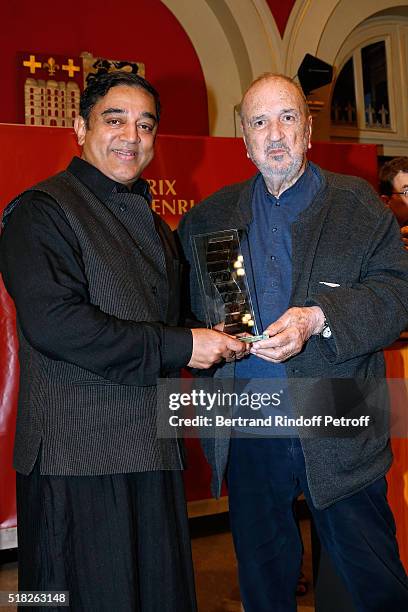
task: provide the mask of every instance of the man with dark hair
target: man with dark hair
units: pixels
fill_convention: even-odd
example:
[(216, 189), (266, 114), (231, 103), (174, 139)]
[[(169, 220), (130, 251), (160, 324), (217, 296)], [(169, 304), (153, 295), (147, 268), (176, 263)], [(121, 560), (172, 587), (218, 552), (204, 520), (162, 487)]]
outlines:
[(88, 128), (90, 114), (93, 107), (100, 98), (104, 97), (111, 88), (117, 86), (124, 86), (139, 87), (150, 93), (154, 100), (157, 123), (160, 121), (161, 108), (160, 99), (158, 92), (149, 82), (139, 75), (118, 71), (104, 74), (94, 78), (82, 94), (80, 100), (80, 115), (85, 121)]
[[(219, 436), (202, 441), (213, 470), (213, 491), (219, 496), (223, 476), (227, 476), (231, 525), (238, 562), (241, 595), (245, 612), (293, 612), (296, 608), (295, 592), (300, 568), (302, 547), (294, 512), (294, 501), (303, 491), (319, 535), (359, 612), (408, 611), (408, 579), (398, 556), (394, 519), (387, 503), (385, 475), (392, 461), (387, 422), (388, 399), (384, 390), (384, 359), (380, 349), (395, 340), (408, 323), (408, 255), (402, 247), (396, 221), (367, 183), (361, 179), (327, 172), (307, 161), (312, 122), (302, 92), (289, 78), (267, 73), (250, 86), (244, 96), (240, 111), (246, 151), (259, 171), (251, 180), (226, 187), (193, 208), (182, 220), (179, 231), (188, 261), (193, 262), (190, 236), (235, 228), (240, 232), (246, 278), (252, 294), (257, 327), (269, 337), (253, 343), (250, 356), (236, 363), (227, 363), (216, 370), (217, 377), (251, 380), (251, 389), (273, 392), (282, 389), (280, 407), (267, 413), (272, 419), (294, 418), (293, 428), (241, 427), (231, 439)], [(190, 285), (193, 310), (199, 319), (204, 315), (198, 279), (192, 272)], [(304, 417), (322, 418), (328, 416), (339, 420), (337, 429), (307, 427)], [(350, 416), (368, 415), (368, 425), (355, 430), (340, 425)]]
[(397, 157), (383, 164), (379, 174), (381, 197), (396, 217), (400, 226), (401, 235), (406, 249), (408, 250), (408, 157)]
[(153, 157), (160, 108), (158, 95), (152, 86), (138, 76), (112, 72), (94, 80), (81, 97), (82, 115), (74, 123), (83, 158), (74, 158), (67, 170), (29, 189), (10, 204), (5, 211), (0, 245), (1, 271), (6, 286), (15, 303), (20, 347), (20, 390), (14, 458), (17, 475), (19, 590), (68, 591), (73, 612), (151, 611), (190, 612), (196, 609), (187, 519), (181, 474), (183, 460), (177, 439), (159, 440), (156, 434), (156, 385), (158, 376), (171, 376), (184, 366), (204, 368), (244, 350), (242, 342), (213, 330), (178, 328), (180, 267), (172, 233), (165, 223), (151, 211), (148, 184), (139, 177)]

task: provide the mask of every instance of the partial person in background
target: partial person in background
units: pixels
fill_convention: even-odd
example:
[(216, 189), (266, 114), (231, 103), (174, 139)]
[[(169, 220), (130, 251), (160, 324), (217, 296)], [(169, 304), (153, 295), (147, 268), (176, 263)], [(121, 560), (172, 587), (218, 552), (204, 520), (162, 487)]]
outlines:
[(383, 164), (379, 174), (381, 197), (396, 217), (400, 226), (402, 238), (406, 249), (408, 250), (408, 157), (397, 157)]
[(158, 440), (156, 428), (156, 378), (175, 375), (181, 367), (207, 368), (225, 358), (238, 357), (245, 352), (244, 344), (216, 330), (179, 328), (180, 264), (172, 232), (162, 219), (151, 211), (149, 187), (140, 175), (152, 159), (160, 115), (159, 93), (145, 80), (136, 75), (117, 72), (96, 77), (82, 94), (75, 130), (83, 156), (73, 158), (67, 170), (35, 186), (18, 197), (5, 209), (0, 246), (0, 267), (6, 288), (15, 302), (20, 349), (20, 388), (14, 458), (17, 475), (17, 500), (20, 591), (69, 591), (72, 612), (194, 612), (196, 607), (188, 524), (182, 479), (183, 459), (177, 439)]

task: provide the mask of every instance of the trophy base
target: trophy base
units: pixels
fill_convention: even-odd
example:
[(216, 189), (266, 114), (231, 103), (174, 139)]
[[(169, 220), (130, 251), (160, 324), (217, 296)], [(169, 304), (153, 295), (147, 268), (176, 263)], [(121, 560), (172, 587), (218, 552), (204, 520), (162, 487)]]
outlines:
[(269, 338), (268, 334), (260, 334), (262, 335), (246, 336), (239, 338), (240, 341), (247, 343), (254, 343), (258, 341), (267, 339)]

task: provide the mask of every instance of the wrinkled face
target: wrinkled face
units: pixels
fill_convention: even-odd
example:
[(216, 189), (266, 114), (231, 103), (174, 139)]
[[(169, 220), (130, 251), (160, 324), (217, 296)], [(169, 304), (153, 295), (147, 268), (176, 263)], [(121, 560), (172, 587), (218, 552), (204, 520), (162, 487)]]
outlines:
[(306, 160), (306, 151), (310, 145), (311, 125), (311, 118), (306, 116), (303, 101), (295, 85), (287, 82), (276, 76), (256, 83), (245, 95), (242, 106), (242, 125), (245, 144), (250, 158), (265, 178), (277, 176), (283, 177), (286, 183), (292, 181), (303, 171)]
[[(397, 218), (398, 223), (402, 226), (408, 224), (408, 172), (402, 172), (402, 171), (395, 175), (392, 181), (393, 194), (389, 196), (382, 196), (382, 198), (392, 211)], [(407, 195), (402, 194), (403, 191), (407, 191)]]
[[(393, 186), (393, 190), (395, 193), (388, 199), (388, 204), (395, 215), (400, 225), (404, 225), (408, 223), (408, 173), (400, 171), (394, 178), (392, 182)], [(401, 193), (407, 190), (407, 196)]]
[(103, 98), (99, 99), (92, 109), (90, 115), (88, 129), (82, 117), (77, 118), (75, 122), (75, 129), (79, 145), (82, 146), (82, 158), (94, 166), (109, 178), (130, 187), (140, 176), (143, 170), (153, 158), (155, 137), (157, 129), (157, 121), (154, 97), (142, 88), (123, 85), (119, 85), (111, 88)]

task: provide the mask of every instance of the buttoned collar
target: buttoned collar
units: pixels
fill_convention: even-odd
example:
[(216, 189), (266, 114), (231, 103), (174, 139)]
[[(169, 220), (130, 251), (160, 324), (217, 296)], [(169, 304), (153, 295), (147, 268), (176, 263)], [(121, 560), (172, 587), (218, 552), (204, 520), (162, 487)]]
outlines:
[[(68, 171), (81, 181), (99, 200), (106, 201), (113, 193), (129, 193), (129, 190), (126, 186), (115, 181), (106, 176), (94, 166), (86, 161), (78, 157), (74, 157), (68, 167)], [(140, 195), (150, 204), (151, 200), (151, 196), (148, 182), (140, 177), (133, 185), (130, 191), (132, 193)]]

